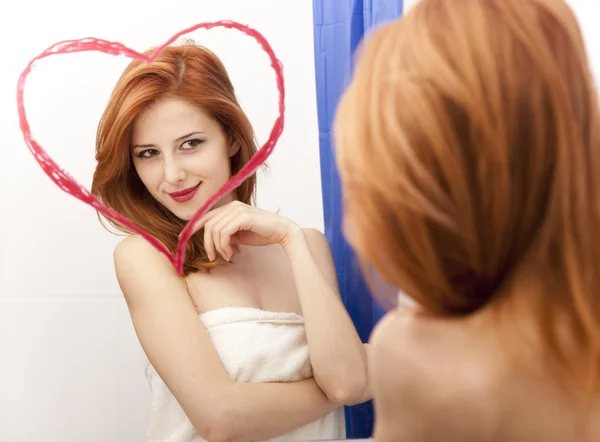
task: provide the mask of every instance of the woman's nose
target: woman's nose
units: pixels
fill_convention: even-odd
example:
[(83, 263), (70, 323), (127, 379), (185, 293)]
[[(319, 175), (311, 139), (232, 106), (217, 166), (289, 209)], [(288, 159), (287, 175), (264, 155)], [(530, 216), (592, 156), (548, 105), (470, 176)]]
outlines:
[(185, 170), (178, 163), (175, 159), (165, 159), (164, 164), (165, 172), (164, 170), (165, 176), (165, 181), (171, 184), (176, 184), (184, 180), (185, 180)]

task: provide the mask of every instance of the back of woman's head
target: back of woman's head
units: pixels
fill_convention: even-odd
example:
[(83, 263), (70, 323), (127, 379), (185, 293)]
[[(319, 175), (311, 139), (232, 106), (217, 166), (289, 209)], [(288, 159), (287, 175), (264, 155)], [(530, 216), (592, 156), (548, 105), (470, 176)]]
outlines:
[(586, 364), (585, 375), (571, 377), (592, 382), (587, 391), (600, 392), (600, 246), (593, 230), (600, 226), (600, 160), (598, 104), (580, 30), (572, 12), (562, 0), (421, 0), (405, 17), (374, 32), (361, 49), (354, 77), (340, 104), (336, 124), (337, 151), (346, 205), (346, 231), (362, 262), (409, 295), (427, 311), (440, 316), (465, 316), (499, 301), (526, 267), (539, 283), (544, 296), (535, 307), (546, 345), (565, 369), (572, 370), (552, 325), (557, 314), (566, 315)]
[[(139, 114), (161, 100), (176, 98), (185, 100), (200, 107), (219, 123), (229, 142), (238, 144), (239, 148), (231, 160), (231, 174), (237, 173), (257, 151), (252, 126), (237, 101), (232, 83), (224, 66), (217, 56), (204, 47), (191, 44), (166, 47), (152, 63), (133, 61), (125, 69), (115, 87), (98, 127), (96, 151), (97, 167), (93, 176), (92, 192), (108, 207), (122, 214), (135, 224), (155, 237), (174, 253), (180, 232), (187, 222), (178, 218), (153, 199), (142, 183), (132, 163), (130, 149), (133, 124)], [(201, 234), (197, 234), (188, 242), (184, 273), (213, 266), (208, 261), (204, 248)], [(236, 192), (236, 199), (249, 204), (254, 196), (255, 179), (254, 175), (243, 182)], [(114, 221), (108, 220), (115, 228), (128, 233), (127, 229)]]

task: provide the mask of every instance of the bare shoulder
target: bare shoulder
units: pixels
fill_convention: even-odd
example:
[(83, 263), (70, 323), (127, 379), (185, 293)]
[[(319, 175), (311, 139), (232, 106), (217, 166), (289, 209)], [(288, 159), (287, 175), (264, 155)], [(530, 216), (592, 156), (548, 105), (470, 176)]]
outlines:
[(439, 441), (465, 441), (477, 440), (477, 427), (473, 425), (472, 405), (467, 398), (471, 397), (469, 385), (464, 383), (462, 378), (457, 376), (456, 355), (443, 349), (450, 343), (443, 335), (438, 335), (440, 342), (433, 339), (434, 334), (442, 331), (438, 324), (429, 319), (424, 319), (411, 312), (399, 310), (387, 314), (378, 324), (371, 335), (370, 344), (369, 373), (374, 396), (374, 403), (378, 419), (375, 433), (377, 440), (402, 442)]
[(424, 334), (425, 325), (420, 323), (418, 319), (410, 312), (398, 310), (389, 313), (377, 324), (372, 333), (369, 341), (372, 357), (370, 361), (372, 367), (370, 371), (375, 381), (379, 384), (384, 383), (391, 387), (404, 390), (410, 388), (422, 374), (422, 366), (426, 364), (427, 354), (425, 346), (426, 342)]
[(302, 228), (307, 241), (312, 249), (325, 252), (330, 253), (330, 246), (328, 241), (326, 237), (322, 232), (317, 229), (313, 228)]
[(130, 302), (144, 296), (148, 293), (154, 293), (155, 290), (149, 291), (145, 289), (152, 287), (185, 287), (185, 283), (177, 274), (176, 270), (167, 257), (159, 251), (143, 237), (139, 235), (132, 235), (121, 241), (116, 247), (113, 253), (114, 266), (118, 282), (127, 301)]
[(325, 266), (329, 272), (333, 264), (333, 258), (331, 248), (328, 240), (322, 232), (313, 228), (302, 228), (303, 232), (309, 247), (314, 257), (320, 266)]
[(163, 257), (163, 261), (169, 262), (167, 258), (163, 255), (142, 236), (135, 234), (127, 237), (118, 243), (113, 253), (115, 264), (124, 265), (128, 263), (132, 259), (136, 261), (140, 259), (147, 261), (148, 260), (155, 261), (159, 260), (159, 257)]

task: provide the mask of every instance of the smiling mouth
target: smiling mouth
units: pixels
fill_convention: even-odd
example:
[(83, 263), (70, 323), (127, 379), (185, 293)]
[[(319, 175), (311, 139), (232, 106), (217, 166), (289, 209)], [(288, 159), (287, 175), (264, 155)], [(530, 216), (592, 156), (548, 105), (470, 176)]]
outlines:
[(181, 191), (169, 193), (169, 194), (175, 201), (180, 202), (185, 202), (191, 199), (192, 199), (195, 194), (201, 183), (199, 183), (199, 184), (191, 188), (185, 189)]

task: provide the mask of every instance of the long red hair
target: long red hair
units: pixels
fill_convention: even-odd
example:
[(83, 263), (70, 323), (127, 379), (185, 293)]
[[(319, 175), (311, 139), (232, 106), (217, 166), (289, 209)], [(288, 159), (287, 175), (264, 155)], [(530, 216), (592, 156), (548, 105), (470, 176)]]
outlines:
[[(238, 152), (231, 158), (231, 174), (237, 173), (258, 150), (252, 126), (238, 103), (232, 83), (224, 66), (216, 55), (202, 46), (191, 44), (166, 47), (151, 65), (142, 61), (132, 61), (123, 72), (113, 91), (97, 130), (96, 157), (97, 165), (93, 178), (91, 191), (106, 206), (121, 213), (139, 227), (155, 237), (174, 254), (179, 236), (186, 223), (174, 215), (152, 197), (139, 178), (132, 163), (130, 150), (132, 126), (135, 119), (142, 111), (158, 101), (170, 98), (184, 99), (202, 108), (218, 122), (231, 143), (239, 144)], [(211, 267), (215, 264), (209, 262), (203, 246), (203, 236), (200, 231), (189, 240), (184, 267), (184, 274)], [(236, 199), (248, 204), (253, 202), (256, 178), (253, 174), (236, 189)], [(107, 220), (112, 226), (125, 233), (133, 233), (113, 220)]]
[[(592, 395), (600, 394), (600, 239), (594, 231), (600, 228), (600, 120), (598, 100), (580, 29), (573, 13), (563, 0), (422, 0), (401, 19), (385, 25), (368, 37), (361, 48), (353, 80), (342, 98), (336, 118), (335, 135), (345, 203), (345, 219), (348, 236), (366, 270), (372, 267), (379, 275), (414, 299), (427, 313), (447, 317), (463, 317), (492, 305), (509, 292), (507, 288), (525, 271), (536, 279), (544, 294), (533, 306), (543, 344), (566, 376)], [(563, 345), (556, 326), (558, 317), (566, 318), (578, 358), (570, 358), (571, 349)]]

